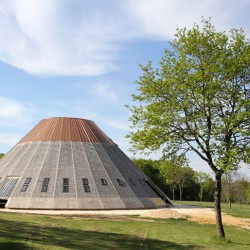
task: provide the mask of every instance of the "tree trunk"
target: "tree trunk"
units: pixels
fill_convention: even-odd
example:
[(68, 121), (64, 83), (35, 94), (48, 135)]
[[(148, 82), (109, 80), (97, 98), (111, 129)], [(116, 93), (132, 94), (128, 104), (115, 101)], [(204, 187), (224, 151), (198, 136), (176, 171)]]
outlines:
[(225, 238), (225, 234), (222, 222), (221, 205), (221, 180), (222, 172), (220, 171), (216, 171), (215, 174), (215, 187), (214, 198), (215, 206), (216, 220), (217, 232), (217, 236), (220, 238)]
[(180, 203), (182, 203), (182, 189), (183, 188), (179, 187), (180, 195)]
[(203, 194), (203, 189), (201, 187), (200, 192), (200, 201), (202, 207)]
[(175, 189), (173, 189), (172, 193), (173, 191), (173, 201), (175, 204)]

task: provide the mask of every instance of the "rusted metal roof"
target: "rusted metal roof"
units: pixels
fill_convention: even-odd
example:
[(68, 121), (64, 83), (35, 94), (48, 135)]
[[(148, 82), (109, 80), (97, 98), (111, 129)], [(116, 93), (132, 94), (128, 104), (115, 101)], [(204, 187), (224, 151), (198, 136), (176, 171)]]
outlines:
[(59, 117), (54, 118), (44, 119), (33, 128), (18, 144), (30, 141), (69, 141), (90, 142), (103, 143), (114, 144), (114, 142), (108, 137), (105, 134), (94, 122), (89, 120), (77, 118)]

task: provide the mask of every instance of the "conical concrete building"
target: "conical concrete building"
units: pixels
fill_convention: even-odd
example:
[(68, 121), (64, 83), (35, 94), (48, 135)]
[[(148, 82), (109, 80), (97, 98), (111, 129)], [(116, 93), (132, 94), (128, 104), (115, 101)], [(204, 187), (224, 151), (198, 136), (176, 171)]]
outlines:
[(19, 209), (138, 209), (163, 207), (170, 203), (169, 199), (143, 172), (139, 170), (127, 156), (120, 150), (118, 146), (99, 129), (95, 123), (89, 120), (74, 118), (51, 118), (49, 119), (44, 119), (1, 159), (0, 164), (0, 205), (3, 207)]

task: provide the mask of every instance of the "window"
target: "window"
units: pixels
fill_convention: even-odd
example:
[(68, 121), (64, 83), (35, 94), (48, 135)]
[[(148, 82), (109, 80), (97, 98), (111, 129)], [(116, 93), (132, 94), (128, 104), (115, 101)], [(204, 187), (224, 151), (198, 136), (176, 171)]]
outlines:
[(69, 192), (69, 178), (63, 178), (63, 192)]
[(107, 180), (105, 179), (101, 179), (102, 186), (103, 185), (108, 185)]
[(90, 186), (86, 185), (82, 187), (84, 187), (84, 192), (90, 192)]
[(28, 185), (23, 185), (22, 190), (21, 188), (21, 192), (26, 192), (26, 191), (28, 187)]
[(63, 186), (63, 192), (69, 192), (69, 186)]
[(26, 191), (28, 187), (30, 182), (31, 182), (31, 178), (30, 177), (26, 178), (26, 179), (21, 190), (21, 192), (26, 192)]
[(63, 178), (63, 185), (69, 185), (69, 178)]
[(119, 185), (119, 186), (123, 186), (123, 187), (127, 185), (120, 179), (117, 179), (117, 181)]
[(48, 186), (49, 185), (42, 185), (41, 193), (42, 192), (47, 192)]
[(129, 179), (130, 183), (134, 186), (136, 186), (136, 185), (133, 179)]
[(31, 179), (29, 176), (28, 179), (27, 177), (24, 183), (25, 184), (29, 185), (28, 184), (30, 183)]
[(48, 186), (50, 178), (44, 178), (42, 186), (41, 192), (47, 192), (48, 188)]
[(82, 178), (82, 180), (84, 192), (90, 192), (90, 188), (89, 183), (87, 178)]
[(82, 181), (83, 185), (88, 185), (89, 183), (88, 184), (88, 179), (86, 178), (82, 178)]

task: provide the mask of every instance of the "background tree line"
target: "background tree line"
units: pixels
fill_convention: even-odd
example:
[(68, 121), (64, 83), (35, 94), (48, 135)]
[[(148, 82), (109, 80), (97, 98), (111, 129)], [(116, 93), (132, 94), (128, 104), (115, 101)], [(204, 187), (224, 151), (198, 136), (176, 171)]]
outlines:
[[(139, 159), (134, 158), (133, 161), (141, 170), (167, 194), (170, 199), (182, 201), (182, 200), (193, 201), (201, 201), (214, 202), (214, 189), (215, 183), (212, 177), (207, 173), (200, 171), (196, 171), (189, 167), (186, 159), (179, 160), (174, 158), (169, 160), (170, 159), (157, 160), (138, 158)], [(225, 174), (222, 179), (222, 202), (229, 202), (229, 207), (233, 203), (246, 203), (250, 204), (250, 182), (245, 176), (240, 174), (236, 171), (232, 171), (232, 172)]]

